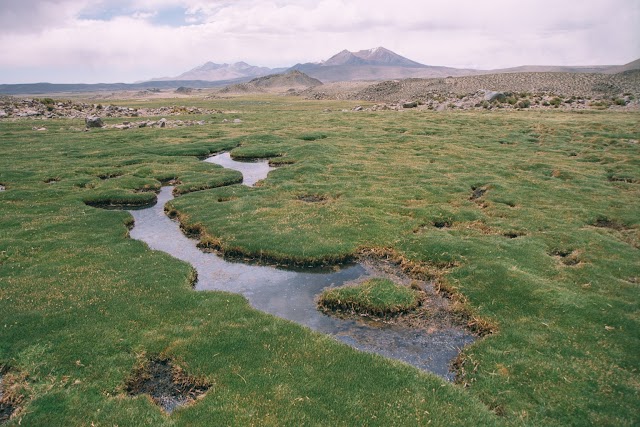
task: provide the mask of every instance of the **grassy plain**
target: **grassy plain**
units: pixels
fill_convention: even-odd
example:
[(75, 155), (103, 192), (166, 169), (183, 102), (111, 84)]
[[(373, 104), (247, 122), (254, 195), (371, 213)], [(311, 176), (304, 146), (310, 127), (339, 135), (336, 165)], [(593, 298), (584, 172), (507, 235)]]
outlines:
[[(74, 120), (0, 122), (0, 211), (0, 361), (23, 379), (23, 409), (8, 425), (386, 425), (637, 425), (640, 421), (639, 281), (640, 273), (640, 117), (639, 113), (502, 111), (480, 112), (341, 112), (355, 104), (274, 97), (189, 102), (235, 113), (199, 117), (210, 124), (183, 128), (79, 131), (84, 124)], [(461, 385), (454, 385), (400, 363), (356, 351), (309, 330), (251, 309), (241, 296), (191, 291), (191, 268), (126, 236), (131, 215), (84, 204), (149, 203), (164, 180), (179, 179), (181, 196), (172, 202), (185, 224), (198, 226), (225, 252), (303, 264), (337, 261), (352, 257), (362, 248), (391, 248), (418, 263), (457, 266), (446, 273), (443, 284), (463, 294), (474, 313), (498, 325), (499, 331), (466, 349), (461, 362)], [(147, 398), (126, 396), (125, 382), (143, 358), (169, 356), (191, 375), (200, 376), (213, 386), (202, 400), (167, 417)], [(259, 187), (217, 186), (237, 182), (237, 174), (200, 161), (197, 157), (229, 148), (237, 157), (270, 157), (282, 165)], [(222, 119), (242, 118), (241, 124), (222, 123)], [(31, 130), (35, 124), (47, 126), (45, 133)]]

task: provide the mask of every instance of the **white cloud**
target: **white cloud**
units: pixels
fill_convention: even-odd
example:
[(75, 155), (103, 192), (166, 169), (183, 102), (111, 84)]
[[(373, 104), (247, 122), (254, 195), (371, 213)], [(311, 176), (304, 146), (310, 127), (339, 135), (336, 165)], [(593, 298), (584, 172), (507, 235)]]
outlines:
[[(438, 2), (419, 0), (218, 0), (47, 0), (0, 0), (0, 83), (23, 82), (36, 80), (61, 82), (132, 81), (166, 75), (175, 75), (206, 61), (231, 62), (243, 60), (256, 65), (281, 66), (324, 59), (343, 49), (357, 50), (381, 45), (421, 63), (462, 67), (495, 68), (528, 64), (613, 64), (626, 62), (640, 57), (640, 34), (636, 29), (640, 16), (640, 3), (636, 0), (523, 0), (516, 2), (510, 0)], [(161, 13), (179, 13), (187, 13), (175, 21), (188, 23), (179, 27), (153, 23)]]

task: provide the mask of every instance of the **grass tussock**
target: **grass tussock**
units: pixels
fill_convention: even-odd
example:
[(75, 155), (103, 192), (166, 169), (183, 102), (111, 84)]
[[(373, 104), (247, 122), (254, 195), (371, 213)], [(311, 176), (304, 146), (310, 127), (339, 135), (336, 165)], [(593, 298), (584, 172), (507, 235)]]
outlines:
[(384, 278), (373, 278), (358, 284), (327, 289), (321, 293), (318, 299), (318, 304), (321, 309), (327, 311), (339, 311), (370, 315), (381, 317), (393, 316), (413, 310), (420, 305), (420, 296), (417, 291), (408, 287), (394, 283), (392, 280)]

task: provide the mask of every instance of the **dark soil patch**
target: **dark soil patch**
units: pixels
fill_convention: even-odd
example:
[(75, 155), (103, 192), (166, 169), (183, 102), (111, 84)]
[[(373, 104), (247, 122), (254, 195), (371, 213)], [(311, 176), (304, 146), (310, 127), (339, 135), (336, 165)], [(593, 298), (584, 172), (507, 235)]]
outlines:
[(611, 175), (612, 176), (608, 176), (608, 181), (613, 182), (637, 183), (639, 181), (635, 179), (630, 177), (619, 176)]
[(129, 395), (147, 394), (158, 405), (165, 411), (170, 413), (178, 407), (183, 406), (190, 403), (207, 392), (211, 385), (202, 380), (195, 379), (187, 375), (178, 367), (173, 365), (169, 359), (161, 358), (152, 358), (143, 365), (134, 370), (132, 378), (126, 383), (126, 390)]
[(503, 234), (503, 236), (512, 239), (514, 239), (525, 235), (525, 233), (519, 232), (507, 232)]
[(2, 424), (9, 420), (19, 409), (24, 397), (21, 390), (24, 388), (25, 376), (10, 372), (8, 368), (0, 366), (0, 424)]
[(237, 199), (237, 197), (220, 197), (216, 200), (221, 203), (223, 202), (226, 202)]
[(488, 190), (486, 187), (472, 187), (472, 194), (469, 199), (473, 201), (478, 199), (482, 197)]
[(320, 195), (302, 195), (297, 197), (297, 200), (309, 203), (317, 203), (324, 202), (328, 200), (327, 197)]
[[(10, 401), (4, 401), (3, 398), (0, 402), (0, 423), (3, 423), (9, 420), (13, 413), (15, 412), (16, 408)], [(0, 395), (0, 399), (2, 398), (2, 395)]]
[(102, 180), (106, 180), (119, 177), (119, 176), (123, 176), (122, 175), (121, 173), (104, 173), (97, 175), (97, 177)]
[(554, 249), (549, 254), (553, 256), (559, 258), (563, 264), (569, 266), (573, 266), (578, 265), (581, 261), (579, 255), (581, 254), (577, 251), (569, 249)]
[(596, 227), (603, 228), (607, 228), (617, 230), (624, 230), (628, 228), (623, 224), (617, 221), (609, 219), (610, 218), (604, 217), (599, 217), (592, 225)]
[(432, 223), (435, 228), (443, 229), (444, 228), (449, 228), (452, 226), (452, 222), (447, 220), (437, 220)]

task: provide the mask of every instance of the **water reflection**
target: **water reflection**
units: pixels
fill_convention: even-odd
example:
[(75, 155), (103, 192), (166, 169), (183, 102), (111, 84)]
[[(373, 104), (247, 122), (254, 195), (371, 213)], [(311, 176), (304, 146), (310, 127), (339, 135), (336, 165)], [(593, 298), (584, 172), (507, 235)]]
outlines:
[[(384, 325), (379, 327), (363, 321), (345, 320), (323, 314), (316, 309), (315, 298), (325, 287), (342, 285), (347, 282), (370, 274), (364, 266), (357, 264), (332, 272), (289, 271), (267, 266), (252, 265), (228, 261), (212, 253), (204, 253), (196, 247), (197, 240), (187, 238), (181, 231), (178, 223), (165, 216), (163, 208), (165, 203), (172, 199), (172, 187), (163, 187), (158, 197), (158, 203), (151, 208), (129, 211), (136, 221), (130, 233), (132, 238), (143, 241), (152, 249), (163, 251), (194, 266), (198, 274), (196, 289), (202, 291), (218, 290), (243, 294), (254, 308), (293, 321), (334, 337), (360, 350), (373, 352), (402, 361), (450, 380), (454, 377), (449, 371), (449, 365), (463, 347), (473, 341), (473, 336), (462, 329), (442, 328), (431, 333), (397, 326)], [(271, 168), (264, 163), (248, 163), (254, 170), (239, 169), (245, 177), (244, 185), (251, 185), (258, 180), (263, 179)], [(238, 163), (245, 169), (247, 164), (234, 161), (227, 156), (221, 155), (207, 160), (231, 167)], [(259, 167), (263, 172), (254, 172)]]

